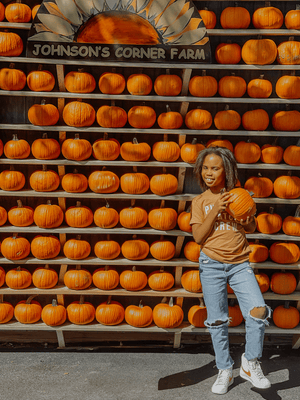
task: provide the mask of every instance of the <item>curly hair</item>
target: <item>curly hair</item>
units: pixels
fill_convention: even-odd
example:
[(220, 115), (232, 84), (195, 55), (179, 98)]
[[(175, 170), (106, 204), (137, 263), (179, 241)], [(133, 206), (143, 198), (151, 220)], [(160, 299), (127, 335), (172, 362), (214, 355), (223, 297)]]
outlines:
[(208, 189), (202, 177), (202, 170), (203, 164), (205, 157), (209, 155), (214, 154), (218, 156), (222, 159), (223, 165), (225, 172), (225, 186), (228, 191), (234, 188), (238, 180), (237, 163), (232, 151), (224, 147), (214, 146), (216, 147), (211, 147), (203, 149), (199, 154), (196, 161), (194, 168), (194, 173), (202, 190)]

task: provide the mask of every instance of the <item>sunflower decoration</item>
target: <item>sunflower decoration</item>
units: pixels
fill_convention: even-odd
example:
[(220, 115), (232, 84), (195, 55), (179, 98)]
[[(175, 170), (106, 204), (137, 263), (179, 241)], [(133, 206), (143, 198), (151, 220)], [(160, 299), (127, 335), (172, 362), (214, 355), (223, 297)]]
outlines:
[(191, 1), (185, 0), (44, 0), (39, 9), (33, 22), (29, 40), (44, 42), (65, 42), (140, 45), (205, 45), (209, 40), (206, 34), (206, 28), (197, 10)]

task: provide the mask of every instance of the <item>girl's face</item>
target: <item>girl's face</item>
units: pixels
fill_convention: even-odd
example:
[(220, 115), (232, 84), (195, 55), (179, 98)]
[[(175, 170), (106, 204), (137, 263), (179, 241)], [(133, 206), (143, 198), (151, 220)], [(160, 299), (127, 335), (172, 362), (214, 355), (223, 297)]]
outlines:
[(210, 154), (205, 157), (202, 166), (201, 175), (207, 187), (210, 188), (213, 193), (219, 193), (225, 186), (225, 171), (221, 157), (215, 154)]

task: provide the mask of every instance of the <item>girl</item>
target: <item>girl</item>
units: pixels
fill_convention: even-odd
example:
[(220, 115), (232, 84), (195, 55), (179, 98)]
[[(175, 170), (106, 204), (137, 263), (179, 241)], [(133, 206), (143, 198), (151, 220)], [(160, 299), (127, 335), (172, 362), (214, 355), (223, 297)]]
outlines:
[(194, 240), (202, 246), (199, 260), (200, 266), (200, 276), (207, 313), (207, 319), (205, 323), (210, 332), (215, 353), (216, 363), (219, 373), (217, 378), (212, 388), (213, 393), (222, 394), (226, 393), (233, 382), (232, 366), (233, 362), (229, 352), (228, 325), (229, 321), (228, 314), (227, 282), (234, 291), (238, 301), (245, 320), (246, 332), (246, 347), (241, 361), (240, 376), (250, 381), (256, 388), (269, 388), (271, 385), (268, 379), (264, 376), (257, 359), (261, 357), (263, 344), (265, 326), (271, 314), (271, 310), (265, 303), (255, 276), (249, 264), (249, 255), (251, 251), (244, 232), (253, 233), (257, 227), (253, 216), (244, 221), (237, 221), (225, 211), (231, 196), (229, 190), (233, 189), (237, 181), (237, 165), (233, 153), (226, 148), (218, 147), (211, 147), (201, 151), (196, 161), (194, 172), (204, 192), (193, 199), (191, 222)]

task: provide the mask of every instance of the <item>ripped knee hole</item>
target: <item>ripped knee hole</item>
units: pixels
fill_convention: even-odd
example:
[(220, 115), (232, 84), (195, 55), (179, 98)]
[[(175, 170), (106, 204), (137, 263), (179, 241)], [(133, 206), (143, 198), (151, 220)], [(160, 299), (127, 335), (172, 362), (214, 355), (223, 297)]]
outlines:
[(255, 318), (261, 319), (265, 319), (267, 315), (267, 311), (266, 307), (262, 306), (263, 307), (255, 307), (250, 311), (250, 315)]

